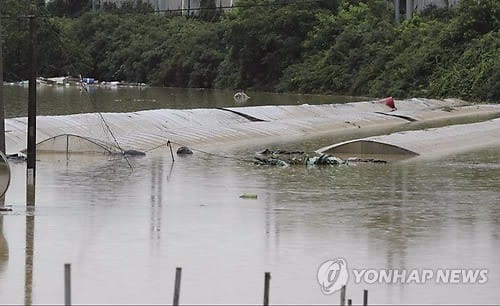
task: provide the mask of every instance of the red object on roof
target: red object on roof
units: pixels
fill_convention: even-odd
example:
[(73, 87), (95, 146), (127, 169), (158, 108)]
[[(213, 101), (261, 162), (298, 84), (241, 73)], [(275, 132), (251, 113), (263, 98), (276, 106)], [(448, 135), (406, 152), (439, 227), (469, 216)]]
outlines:
[(380, 103), (384, 103), (387, 106), (393, 108), (391, 109), (396, 109), (393, 97), (389, 97), (379, 100)]

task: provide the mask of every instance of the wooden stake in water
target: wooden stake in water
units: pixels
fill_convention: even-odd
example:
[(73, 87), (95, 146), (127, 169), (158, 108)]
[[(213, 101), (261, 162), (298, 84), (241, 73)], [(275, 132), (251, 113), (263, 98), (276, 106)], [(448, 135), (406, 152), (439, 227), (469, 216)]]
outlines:
[(265, 276), (264, 293), (264, 298), (263, 305), (265, 306), (269, 305), (269, 289), (271, 276), (270, 272), (265, 272)]
[(344, 284), (341, 288), (340, 297), (340, 304), (341, 306), (345, 306), (346, 294), (346, 287)]
[(182, 268), (181, 267), (177, 267), (176, 269), (175, 282), (174, 292), (173, 303), (174, 306), (178, 306), (179, 304), (180, 291), (181, 279)]
[(366, 306), (368, 305), (368, 290), (364, 290), (363, 299), (363, 305)]
[(71, 305), (71, 264), (67, 263), (64, 266), (64, 272), (65, 292), (65, 305)]

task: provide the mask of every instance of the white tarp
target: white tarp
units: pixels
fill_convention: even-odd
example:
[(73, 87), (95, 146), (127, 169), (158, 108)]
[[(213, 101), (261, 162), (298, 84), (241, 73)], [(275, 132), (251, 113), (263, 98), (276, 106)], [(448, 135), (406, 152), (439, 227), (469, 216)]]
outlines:
[[(238, 107), (226, 109), (197, 109), (185, 110), (165, 109), (141, 111), (128, 113), (92, 113), (57, 116), (37, 116), (37, 149), (46, 152), (82, 152), (107, 151), (134, 150), (146, 151), (164, 145), (169, 140), (175, 143), (190, 146), (199, 146), (219, 144), (231, 144), (248, 141), (286, 137), (302, 137), (322, 133), (358, 134), (373, 135), (375, 130), (382, 132), (397, 129), (401, 130), (408, 124), (408, 120), (386, 114), (402, 112), (408, 116), (415, 114), (421, 121), (425, 121), (425, 117), (446, 120), (458, 114), (473, 116), (479, 114), (500, 115), (500, 106), (494, 105), (463, 106), (463, 102), (456, 100), (409, 99), (395, 102), (398, 110), (394, 112), (388, 107), (378, 102), (362, 102), (342, 104)], [(25, 149), (27, 141), (27, 117), (5, 119), (6, 133), (6, 148), (8, 153), (16, 153)], [(253, 117), (264, 121), (251, 121), (248, 116)]]
[(339, 143), (319, 149), (317, 152), (320, 153), (349, 155), (353, 157), (379, 157), (383, 155), (401, 155), (429, 157), (439, 157), (451, 154), (489, 147), (500, 147), (500, 118), (481, 122), (466, 124), (461, 124), (429, 129), (397, 132), (387, 135), (383, 135), (351, 140)]

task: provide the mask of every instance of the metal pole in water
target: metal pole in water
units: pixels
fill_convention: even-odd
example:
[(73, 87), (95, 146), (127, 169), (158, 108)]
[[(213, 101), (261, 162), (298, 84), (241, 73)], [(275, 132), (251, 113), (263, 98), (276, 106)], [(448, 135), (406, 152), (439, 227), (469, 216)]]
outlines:
[(66, 158), (68, 161), (69, 157), (69, 135), (66, 135)]
[(363, 297), (363, 305), (366, 306), (368, 305), (368, 290), (364, 290)]
[(173, 304), (174, 306), (178, 306), (179, 305), (180, 289), (182, 268), (178, 267), (176, 268), (175, 283), (174, 291)]
[(345, 306), (346, 294), (346, 287), (344, 284), (341, 288), (340, 295), (340, 304), (341, 306)]
[(65, 305), (67, 306), (71, 305), (71, 264), (67, 263), (65, 263), (64, 268), (64, 276), (65, 292), (64, 290)]
[(265, 276), (264, 293), (264, 298), (263, 305), (265, 306), (269, 305), (269, 289), (271, 276), (270, 272), (265, 272)]
[(167, 143), (170, 149), (171, 157), (172, 157), (172, 161), (175, 162), (175, 161), (172, 149), (171, 142), (170, 143), (169, 139)]
[[(4, 112), (3, 91), (3, 56), (2, 47), (3, 43), (1, 35), (0, 37), (0, 149), (3, 153), (7, 153), (4, 151), (6, 150), (5, 145), (5, 131)], [(1, 19), (0, 22), (0, 34), (2, 28), (1, 23)]]
[(29, 82), (28, 112), (28, 116), (27, 163), (27, 206), (35, 206), (35, 189), (36, 167), (36, 73), (36, 60), (35, 37), (35, 16), (30, 14), (29, 18), (30, 40), (30, 66), (31, 72)]

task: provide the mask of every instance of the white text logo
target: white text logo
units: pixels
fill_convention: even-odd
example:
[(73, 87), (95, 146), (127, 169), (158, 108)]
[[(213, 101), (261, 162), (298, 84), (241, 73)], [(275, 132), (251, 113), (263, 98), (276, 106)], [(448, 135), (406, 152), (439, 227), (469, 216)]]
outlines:
[(337, 258), (337, 259), (324, 262), (319, 268), (317, 274), (317, 278), (320, 285), (321, 289), (324, 294), (331, 294), (339, 289), (343, 286), (347, 284), (349, 276), (346, 259), (341, 258)]
[(354, 279), (354, 283), (359, 284), (423, 284), (428, 282), (432, 282), (436, 284), (485, 284), (488, 280), (488, 269), (359, 269), (353, 268), (349, 270), (347, 266), (347, 261), (341, 257), (333, 260), (329, 260), (321, 264), (317, 272), (317, 277), (321, 290), (325, 294), (331, 294), (337, 291), (347, 284), (351, 272)]

